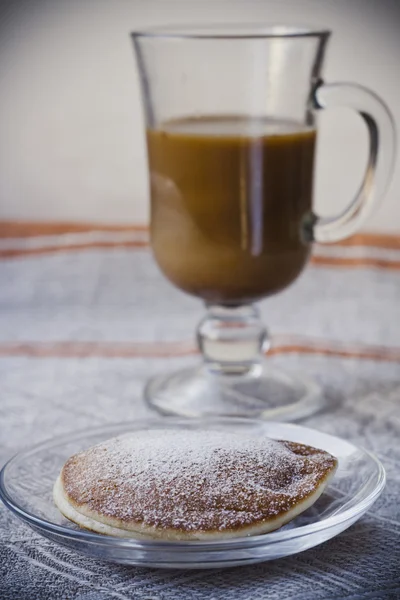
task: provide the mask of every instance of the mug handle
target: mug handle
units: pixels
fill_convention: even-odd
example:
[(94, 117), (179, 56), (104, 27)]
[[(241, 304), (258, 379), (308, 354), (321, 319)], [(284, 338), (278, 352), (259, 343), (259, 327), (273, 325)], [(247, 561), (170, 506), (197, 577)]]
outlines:
[(335, 217), (320, 217), (314, 214), (308, 228), (308, 234), (312, 241), (323, 243), (335, 242), (348, 237), (355, 233), (362, 225), (384, 195), (390, 182), (395, 159), (396, 141), (396, 131), (393, 117), (387, 106), (375, 93), (360, 85), (348, 83), (339, 83), (329, 84), (319, 81), (315, 87), (313, 97), (314, 109), (323, 109), (333, 107), (347, 107), (356, 111), (363, 119), (366, 124), (369, 136), (369, 157), (363, 181), (356, 196), (344, 211)]

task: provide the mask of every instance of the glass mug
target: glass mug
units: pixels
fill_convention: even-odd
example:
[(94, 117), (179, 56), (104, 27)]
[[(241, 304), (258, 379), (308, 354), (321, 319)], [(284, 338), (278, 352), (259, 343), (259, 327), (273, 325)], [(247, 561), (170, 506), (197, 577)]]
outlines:
[[(157, 28), (132, 34), (138, 67), (146, 122), (151, 195), (151, 246), (158, 265), (173, 285), (205, 301), (208, 312), (197, 328), (197, 341), (203, 358), (202, 365), (153, 378), (146, 387), (145, 396), (150, 405), (163, 413), (186, 416), (227, 415), (288, 419), (301, 418), (315, 411), (324, 401), (319, 386), (310, 378), (277, 370), (264, 359), (269, 346), (268, 334), (253, 303), (289, 286), (306, 266), (313, 242), (335, 242), (353, 234), (363, 223), (389, 183), (394, 158), (395, 134), (391, 113), (377, 95), (361, 86), (345, 83), (325, 84), (321, 77), (324, 55), (331, 32), (283, 27), (211, 26), (195, 27)], [(364, 120), (369, 134), (369, 159), (359, 192), (341, 215), (324, 219), (313, 213), (313, 182), (317, 111), (332, 106), (352, 107)]]

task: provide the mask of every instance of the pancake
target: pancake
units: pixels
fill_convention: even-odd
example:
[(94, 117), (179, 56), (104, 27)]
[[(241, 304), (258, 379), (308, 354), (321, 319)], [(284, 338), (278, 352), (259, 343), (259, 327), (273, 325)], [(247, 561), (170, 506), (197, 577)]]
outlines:
[(123, 537), (149, 538), (167, 540), (207, 540), (231, 538), (266, 533), (280, 527), (311, 506), (319, 497), (336, 470), (337, 460), (327, 452), (302, 444), (286, 441), (278, 441), (245, 433), (210, 430), (197, 431), (160, 429), (134, 432), (114, 438), (73, 456), (66, 462), (54, 486), (54, 500), (62, 514), (80, 526), (96, 532)]

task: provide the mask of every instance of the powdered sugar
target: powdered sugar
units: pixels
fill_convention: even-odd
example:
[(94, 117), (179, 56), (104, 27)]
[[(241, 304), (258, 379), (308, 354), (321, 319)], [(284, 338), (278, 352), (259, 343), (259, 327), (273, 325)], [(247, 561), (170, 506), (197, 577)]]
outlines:
[(313, 492), (337, 463), (328, 453), (298, 444), (276, 441), (247, 434), (212, 430), (195, 431), (160, 429), (134, 432), (105, 442), (69, 459), (63, 469), (62, 478), (67, 497), (78, 507), (83, 506), (115, 522), (125, 524), (142, 523), (155, 528), (189, 531), (206, 531), (234, 529), (275, 518), (290, 509)]

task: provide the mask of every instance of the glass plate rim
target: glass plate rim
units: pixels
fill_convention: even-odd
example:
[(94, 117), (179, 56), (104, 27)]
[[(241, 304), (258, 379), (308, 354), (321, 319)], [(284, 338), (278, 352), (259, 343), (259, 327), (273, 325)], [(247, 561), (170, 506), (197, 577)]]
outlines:
[(344, 523), (365, 512), (380, 495), (386, 485), (386, 472), (380, 460), (371, 452), (360, 446), (334, 435), (308, 427), (291, 423), (279, 422), (271, 422), (275, 426), (282, 426), (296, 430), (314, 431), (323, 435), (349, 444), (366, 455), (374, 463), (377, 470), (377, 482), (373, 490), (355, 506), (346, 509), (340, 514), (334, 514), (320, 521), (288, 530), (279, 530), (264, 534), (224, 540), (208, 541), (193, 540), (189, 541), (161, 541), (153, 539), (143, 540), (104, 535), (82, 529), (76, 530), (47, 521), (28, 512), (12, 499), (8, 493), (5, 480), (7, 469), (25, 454), (33, 454), (53, 442), (60, 446), (64, 443), (76, 441), (84, 435), (94, 435), (116, 429), (129, 430), (132, 426), (137, 430), (142, 426), (185, 425), (194, 426), (204, 422), (213, 425), (230, 423), (265, 426), (269, 422), (253, 419), (236, 417), (206, 418), (187, 419), (170, 417), (166, 419), (154, 418), (142, 418), (135, 421), (112, 423), (97, 427), (83, 429), (57, 437), (51, 437), (18, 452), (5, 463), (0, 472), (0, 499), (11, 512), (30, 525), (61, 536), (108, 546), (117, 545), (122, 548), (157, 550), (167, 549), (179, 551), (183, 550), (192, 552), (198, 550), (203, 551), (207, 549), (220, 550), (227, 548), (238, 549), (250, 546), (269, 545), (310, 535)]

